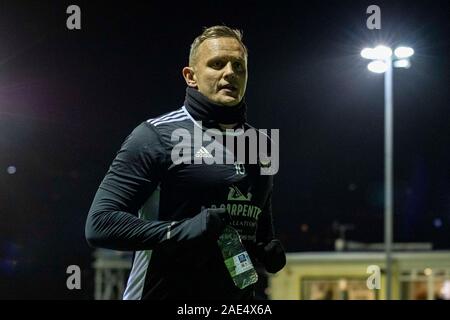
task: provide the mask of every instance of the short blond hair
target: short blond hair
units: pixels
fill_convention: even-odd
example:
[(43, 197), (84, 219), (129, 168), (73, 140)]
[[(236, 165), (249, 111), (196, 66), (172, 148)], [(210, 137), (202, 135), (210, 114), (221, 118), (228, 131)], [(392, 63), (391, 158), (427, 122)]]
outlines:
[(202, 34), (195, 38), (195, 39), (191, 45), (189, 57), (189, 66), (194, 66), (196, 58), (198, 49), (201, 43), (208, 39), (218, 38), (225, 37), (230, 37), (236, 39), (244, 49), (245, 54), (246, 58), (248, 55), (248, 51), (242, 40), (243, 36), (243, 32), (241, 30), (235, 29), (230, 28), (224, 25), (218, 25), (210, 27), (204, 27)]

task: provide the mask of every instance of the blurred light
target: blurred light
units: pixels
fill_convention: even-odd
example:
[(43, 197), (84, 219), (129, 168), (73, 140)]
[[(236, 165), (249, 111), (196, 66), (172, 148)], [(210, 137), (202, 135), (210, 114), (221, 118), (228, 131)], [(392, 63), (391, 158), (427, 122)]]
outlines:
[(361, 52), (361, 56), (366, 59), (375, 60), (384, 60), (392, 56), (392, 49), (388, 47), (380, 45), (374, 48), (364, 48)]
[(16, 271), (18, 263), (18, 261), (13, 259), (3, 259), (1, 260), (0, 261), (0, 273), (8, 275), (12, 275)]
[(424, 274), (427, 276), (431, 276), (432, 274), (432, 269), (431, 268), (427, 268), (424, 270)]
[(337, 251), (343, 251), (345, 248), (345, 241), (343, 239), (339, 238), (337, 239), (336, 239), (334, 244), (336, 252)]
[(348, 186), (349, 191), (355, 191), (357, 187), (356, 184), (352, 183)]
[(301, 231), (304, 232), (308, 232), (309, 228), (309, 225), (307, 224), (302, 224), (301, 227)]
[(384, 60), (392, 56), (392, 49), (388, 47), (380, 45), (373, 49), (373, 53), (375, 57), (375, 59)]
[(380, 60), (377, 60), (370, 62), (367, 67), (369, 71), (376, 73), (384, 73), (387, 69), (387, 64), (384, 62)]
[(15, 166), (9, 166), (7, 169), (7, 173), (12, 175), (13, 174), (17, 173), (15, 172), (17, 171)]
[(340, 291), (343, 291), (347, 290), (347, 286), (348, 284), (346, 279), (340, 279), (338, 283), (338, 286)]
[(411, 65), (409, 60), (407, 59), (403, 59), (395, 61), (394, 62), (394, 67), (399, 68), (409, 68)]
[(450, 280), (445, 280), (443, 284), (442, 288), (440, 292), (442, 298), (446, 300), (450, 300)]
[(361, 52), (361, 56), (366, 59), (376, 60), (375, 54), (373, 48), (364, 48)]
[(410, 57), (414, 54), (414, 50), (412, 48), (408, 47), (397, 47), (394, 52), (395, 56), (402, 59), (402, 58), (406, 58)]
[(433, 220), (433, 225), (437, 228), (438, 228), (442, 227), (442, 223), (443, 224), (441, 219), (439, 218), (437, 218)]

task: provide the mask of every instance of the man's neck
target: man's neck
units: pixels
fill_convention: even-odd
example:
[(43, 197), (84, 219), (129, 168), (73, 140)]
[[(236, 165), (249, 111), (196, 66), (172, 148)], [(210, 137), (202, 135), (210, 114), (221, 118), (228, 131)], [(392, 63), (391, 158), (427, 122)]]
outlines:
[[(236, 125), (245, 123), (246, 119), (246, 107), (245, 102), (241, 100), (240, 104), (233, 107), (233, 108), (218, 106), (218, 103), (213, 103), (204, 95), (198, 91), (190, 87), (189, 86), (186, 90), (185, 106), (187, 110), (195, 120), (208, 121), (214, 122), (214, 125), (223, 130), (236, 127)], [(221, 124), (220, 126), (216, 125), (219, 123)]]

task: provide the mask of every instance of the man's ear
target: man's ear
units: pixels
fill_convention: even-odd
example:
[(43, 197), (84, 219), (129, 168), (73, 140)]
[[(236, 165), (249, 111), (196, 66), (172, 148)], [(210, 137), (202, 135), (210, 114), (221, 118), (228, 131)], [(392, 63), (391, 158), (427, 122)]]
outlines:
[(183, 76), (188, 86), (197, 89), (197, 82), (195, 72), (193, 68), (191, 67), (184, 67), (182, 71)]

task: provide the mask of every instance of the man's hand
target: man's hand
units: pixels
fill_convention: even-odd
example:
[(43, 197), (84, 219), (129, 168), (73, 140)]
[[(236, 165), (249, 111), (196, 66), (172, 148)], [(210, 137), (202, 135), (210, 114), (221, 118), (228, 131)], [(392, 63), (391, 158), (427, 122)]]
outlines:
[[(183, 256), (182, 252), (190, 254), (190, 250), (195, 247), (198, 251), (202, 246), (206, 246), (210, 248), (217, 246), (216, 242), (223, 231), (226, 225), (230, 223), (231, 217), (226, 209), (222, 208), (215, 209), (209, 208), (203, 210), (194, 217), (175, 222), (169, 225), (165, 236), (165, 240), (161, 245), (165, 248), (166, 252), (172, 252), (174, 256)], [(196, 261), (202, 260), (197, 256)]]
[(258, 260), (260, 260), (264, 266), (266, 270), (270, 273), (275, 273), (281, 270), (285, 266), (286, 262), (286, 257), (284, 249), (279, 239), (274, 239), (269, 242), (265, 244), (261, 242), (257, 244), (257, 254)]

